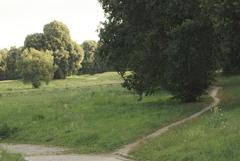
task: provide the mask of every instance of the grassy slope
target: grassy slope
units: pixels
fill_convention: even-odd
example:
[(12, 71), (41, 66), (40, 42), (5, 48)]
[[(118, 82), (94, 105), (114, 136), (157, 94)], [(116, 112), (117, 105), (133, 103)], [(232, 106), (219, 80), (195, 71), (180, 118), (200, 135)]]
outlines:
[(221, 95), (222, 99), (222, 102), (219, 109), (215, 107), (215, 110), (200, 118), (190, 123), (184, 125), (169, 132), (163, 136), (157, 139), (152, 140), (135, 150), (132, 154), (137, 158), (142, 158), (138, 160), (163, 161), (240, 161), (240, 132), (239, 134), (240, 128), (240, 82), (240, 77), (231, 77), (227, 78), (221, 78), (219, 82), (220, 86), (225, 87)]
[(24, 160), (21, 155), (15, 154), (10, 154), (4, 151), (0, 150), (0, 161), (24, 161)]
[[(11, 128), (17, 128), (17, 131), (9, 137), (2, 141), (7, 142), (30, 143), (54, 145), (69, 147), (82, 153), (97, 152), (106, 152), (110, 151), (139, 138), (172, 121), (193, 113), (206, 104), (207, 100), (197, 104), (179, 105), (171, 99), (169, 94), (163, 91), (154, 96), (147, 96), (142, 102), (137, 102), (137, 96), (126, 90), (120, 87), (120, 79), (116, 73), (105, 73), (105, 74), (90, 76), (86, 75), (81, 77), (69, 78), (68, 80), (54, 81), (48, 86), (38, 90), (31, 89), (29, 85), (23, 85), (17, 81), (4, 82), (0, 83), (0, 88), (2, 93), (0, 99), (0, 124), (6, 124)], [(104, 85), (109, 83), (114, 85)]]

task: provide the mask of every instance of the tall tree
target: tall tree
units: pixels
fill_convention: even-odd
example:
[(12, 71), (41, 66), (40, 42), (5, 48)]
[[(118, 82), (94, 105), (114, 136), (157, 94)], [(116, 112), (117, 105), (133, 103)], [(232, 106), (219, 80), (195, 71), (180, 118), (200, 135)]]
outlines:
[[(107, 21), (105, 22), (100, 30), (100, 42), (99, 40), (101, 58), (102, 57), (107, 60), (109, 65), (110, 65), (120, 72), (125, 81), (123, 85), (126, 88), (135, 90), (140, 95), (145, 94), (150, 94), (157, 90), (161, 87), (165, 87), (168, 77), (169, 58), (169, 49), (174, 41), (173, 41), (171, 33), (180, 26), (187, 20), (192, 20), (194, 21), (206, 15), (201, 15), (201, 0), (184, 0), (186, 1), (178, 0), (144, 0), (140, 1), (124, 0), (116, 0), (112, 1), (106, 0), (99, 0), (107, 16)], [(188, 101), (188, 99), (183, 98), (174, 92), (173, 93), (177, 97), (184, 101)], [(201, 32), (196, 32), (197, 38), (200, 38)], [(205, 43), (200, 41), (200, 46), (205, 47)], [(201, 87), (203, 92), (206, 88), (205, 86)], [(202, 56), (206, 59), (207, 52)], [(198, 97), (202, 92), (201, 92), (193, 97)], [(131, 71), (131, 74), (126, 73), (126, 71)], [(188, 87), (183, 87), (186, 92)], [(211, 82), (211, 80), (202, 80), (204, 81)], [(196, 51), (191, 54), (198, 54)], [(178, 71), (171, 71), (177, 74)], [(209, 71), (204, 72), (213, 72), (212, 69)], [(181, 55), (183, 53), (179, 52), (177, 53)], [(187, 62), (189, 64), (196, 62)], [(180, 39), (176, 37), (176, 41)], [(192, 32), (189, 28), (189, 32), (192, 33)], [(193, 61), (190, 58), (189, 61)], [(197, 58), (202, 58), (201, 56)]]

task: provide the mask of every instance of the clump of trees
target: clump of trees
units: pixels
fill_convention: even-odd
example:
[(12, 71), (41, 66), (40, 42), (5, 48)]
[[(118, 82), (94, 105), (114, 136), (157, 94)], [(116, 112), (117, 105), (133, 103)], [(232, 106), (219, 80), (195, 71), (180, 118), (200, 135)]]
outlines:
[(38, 88), (41, 86), (41, 82), (49, 83), (50, 79), (64, 79), (68, 76), (73, 74), (77, 74), (81, 66), (84, 56), (84, 52), (81, 46), (75, 42), (71, 39), (69, 30), (67, 26), (61, 22), (57, 21), (52, 22), (44, 26), (44, 33), (36, 33), (29, 35), (25, 38), (24, 47), (17, 48), (13, 47), (9, 50), (6, 49), (0, 50), (0, 80), (13, 79), (18, 79), (22, 78), (25, 83), (32, 83), (34, 88)]
[[(239, 32), (240, 27), (239, 20), (239, 13), (240, 3), (236, 0), (226, 0), (222, 1), (218, 0), (183, 0), (150, 0), (136, 1), (128, 0), (124, 1), (120, 0), (111, 1), (107, 0), (99, 0), (106, 14), (107, 19), (100, 30), (99, 53), (102, 58), (106, 60), (108, 65), (112, 67), (120, 73), (124, 80), (123, 86), (130, 90), (134, 90), (141, 96), (144, 94), (151, 94), (161, 88), (167, 89), (177, 98), (184, 102), (189, 102), (197, 100), (208, 88), (213, 83), (216, 70), (222, 69), (227, 72), (238, 72), (240, 68), (240, 55), (240, 43)], [(131, 71), (130, 75), (127, 71)]]
[(27, 36), (24, 43), (24, 48), (26, 49), (33, 48), (37, 50), (44, 51), (51, 51), (53, 52), (54, 62), (55, 67), (56, 65), (56, 70), (54, 73), (54, 78), (57, 79), (64, 79), (68, 76), (73, 74), (77, 74), (77, 73), (81, 67), (81, 64), (83, 60), (84, 56), (84, 52), (82, 48), (82, 47), (72, 40), (70, 34), (69, 30), (67, 26), (61, 22), (57, 21), (54, 21), (50, 23), (45, 25), (43, 29), (44, 33), (37, 33), (30, 35)]
[(18, 72), (17, 62), (21, 56), (22, 50), (23, 49), (19, 48), (13, 47), (9, 49), (11, 50), (4, 49), (0, 50), (0, 80), (6, 80), (6, 79), (10, 80), (19, 79), (21, 77), (19, 71)]
[(52, 80), (54, 73), (53, 56), (51, 52), (47, 51), (45, 52), (36, 50), (36, 49), (31, 48), (29, 49), (25, 49), (22, 54), (21, 58), (18, 63), (20, 72), (24, 83), (31, 83), (34, 88), (38, 88), (40, 87), (42, 82), (44, 82), (47, 84)]

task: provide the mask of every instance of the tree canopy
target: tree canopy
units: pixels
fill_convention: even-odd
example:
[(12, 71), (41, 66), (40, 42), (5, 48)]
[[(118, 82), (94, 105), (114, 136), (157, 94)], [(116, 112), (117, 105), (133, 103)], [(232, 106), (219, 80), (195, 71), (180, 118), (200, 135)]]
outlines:
[[(125, 81), (123, 84), (124, 87), (135, 90), (140, 95), (145, 94), (151, 94), (160, 88), (168, 88), (175, 96), (183, 101), (192, 101), (199, 97), (207, 88), (211, 84), (213, 80), (211, 76), (214, 72), (214, 68), (216, 60), (212, 55), (214, 46), (207, 44), (202, 40), (206, 40), (210, 43), (214, 41), (207, 34), (203, 34), (202, 29), (207, 29), (208, 34), (212, 29), (212, 24), (202, 25), (202, 23), (208, 22), (208, 15), (202, 11), (202, 0), (187, 0), (183, 1), (179, 0), (144, 0), (140, 1), (124, 0), (126, 1), (118, 0), (111, 1), (107, 0), (99, 0), (106, 14), (107, 19), (100, 31), (100, 39), (99, 43), (101, 56), (115, 69), (120, 72)], [(183, 60), (189, 67), (189, 73), (197, 72), (196, 68), (202, 69), (200, 73), (209, 73), (209, 75), (200, 80), (203, 85), (200, 87), (194, 86), (198, 84), (187, 78), (195, 76), (190, 74), (184, 78), (185, 83), (179, 83), (177, 89), (174, 83), (166, 83), (171, 81), (175, 82), (183, 72), (185, 65), (181, 65)], [(197, 59), (203, 60), (209, 58), (210, 68), (201, 68), (207, 63), (199, 64)], [(176, 67), (173, 67), (171, 62), (173, 55), (178, 56), (174, 59)], [(196, 50), (200, 47), (208, 49), (211, 51), (202, 50), (198, 52)], [(184, 97), (180, 97), (176, 90), (181, 93), (187, 93)], [(181, 59), (177, 59), (177, 57), (187, 57)], [(127, 73), (125, 71), (131, 71), (131, 74)], [(190, 95), (194, 97), (189, 100)], [(191, 42), (191, 46), (186, 45)], [(175, 78), (171, 76), (179, 75)], [(192, 90), (188, 92), (190, 86)], [(188, 54), (191, 58), (187, 58)], [(183, 85), (186, 83), (188, 86)], [(189, 24), (185, 22), (191, 22)]]

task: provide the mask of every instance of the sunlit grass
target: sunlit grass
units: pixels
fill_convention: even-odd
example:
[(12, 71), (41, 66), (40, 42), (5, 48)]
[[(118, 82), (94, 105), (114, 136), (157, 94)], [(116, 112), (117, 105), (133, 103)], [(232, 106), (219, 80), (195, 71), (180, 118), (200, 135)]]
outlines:
[(4, 82), (0, 83), (0, 90), (2, 91), (0, 99), (0, 124), (6, 124), (9, 128), (14, 130), (10, 135), (1, 141), (5, 142), (28, 143), (54, 145), (67, 147), (81, 153), (92, 153), (109, 152), (142, 137), (171, 122), (180, 119), (197, 111), (211, 100), (204, 98), (201, 102), (193, 104), (181, 104), (171, 99), (171, 95), (165, 91), (161, 91), (155, 95), (144, 97), (143, 101), (137, 102), (138, 96), (122, 88), (120, 84), (121, 80), (116, 73), (107, 73), (97, 75), (86, 75), (78, 77), (74, 77), (63, 80), (53, 81), (49, 86), (45, 86), (40, 89), (33, 89), (28, 85), (23, 85), (17, 81)]
[(131, 154), (135, 156), (139, 160), (162, 161), (240, 161), (240, 139), (239, 135), (240, 127), (240, 85), (240, 77), (226, 77), (220, 79), (218, 84), (224, 88), (220, 96), (222, 99), (221, 105), (202, 117), (177, 128), (170, 131), (164, 135), (156, 139), (151, 140), (145, 144), (133, 151)]

